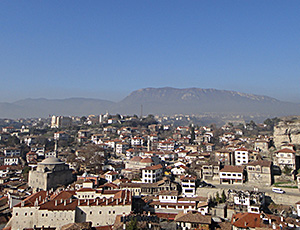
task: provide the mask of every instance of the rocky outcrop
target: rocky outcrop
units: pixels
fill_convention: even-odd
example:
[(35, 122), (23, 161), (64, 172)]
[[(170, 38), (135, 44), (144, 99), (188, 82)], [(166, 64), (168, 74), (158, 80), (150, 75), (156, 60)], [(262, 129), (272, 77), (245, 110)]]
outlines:
[(282, 119), (277, 126), (274, 127), (274, 135), (273, 133), (274, 139), (274, 143), (277, 149), (281, 149), (279, 148), (284, 144), (289, 144), (300, 145), (300, 119), (299, 115), (294, 117), (287, 117)]

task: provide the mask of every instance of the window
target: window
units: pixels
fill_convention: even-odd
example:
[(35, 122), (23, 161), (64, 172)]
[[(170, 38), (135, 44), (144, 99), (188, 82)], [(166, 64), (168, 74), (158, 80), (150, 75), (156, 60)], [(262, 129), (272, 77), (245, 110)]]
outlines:
[(102, 214), (102, 211), (99, 211), (99, 214)]
[(111, 211), (109, 211), (108, 214), (111, 214)]
[(115, 214), (115, 211), (111, 212), (114, 214)]
[(18, 213), (14, 214), (17, 216), (18, 216)]
[(90, 211), (90, 214), (92, 214), (92, 211)]

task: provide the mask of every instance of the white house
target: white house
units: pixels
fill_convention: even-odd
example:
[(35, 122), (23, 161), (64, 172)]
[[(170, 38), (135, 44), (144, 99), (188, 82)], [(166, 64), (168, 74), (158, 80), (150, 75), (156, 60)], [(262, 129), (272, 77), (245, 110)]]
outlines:
[(236, 149), (234, 152), (235, 165), (240, 165), (247, 164), (249, 161), (249, 151), (245, 148), (241, 147), (241, 148)]
[(234, 184), (239, 183), (237, 184), (242, 184), (244, 180), (244, 167), (242, 166), (237, 166), (225, 165), (223, 169), (220, 170), (219, 174), (220, 180), (220, 184), (226, 183), (230, 184)]
[(182, 195), (184, 196), (191, 197), (195, 196), (196, 190), (196, 179), (198, 179), (194, 176), (188, 175), (184, 175), (180, 177), (182, 190)]
[(159, 165), (148, 166), (148, 167), (142, 169), (142, 182), (145, 183), (154, 183), (162, 179), (163, 173), (163, 169), (162, 165), (159, 164)]

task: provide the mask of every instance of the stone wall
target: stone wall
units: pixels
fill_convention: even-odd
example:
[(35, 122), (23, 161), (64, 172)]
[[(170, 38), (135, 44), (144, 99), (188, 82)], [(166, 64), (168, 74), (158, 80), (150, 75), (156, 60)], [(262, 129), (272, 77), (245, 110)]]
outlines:
[(294, 117), (290, 118), (286, 118), (282, 121), (280, 121), (278, 125), (274, 127), (274, 135), (273, 133), (274, 139), (274, 143), (277, 149), (280, 149), (281, 145), (285, 143), (292, 144), (300, 144), (300, 118), (298, 117)]

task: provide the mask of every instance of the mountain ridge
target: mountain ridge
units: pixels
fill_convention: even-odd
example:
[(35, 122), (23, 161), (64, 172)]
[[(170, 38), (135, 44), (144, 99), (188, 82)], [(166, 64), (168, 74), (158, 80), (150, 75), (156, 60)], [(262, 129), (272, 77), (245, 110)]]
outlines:
[[(181, 114), (221, 113), (244, 114), (263, 114), (269, 116), (300, 115), (300, 104), (289, 102), (284, 102), (268, 96), (251, 94), (227, 90), (220, 90), (212, 88), (205, 89), (199, 88), (177, 88), (167, 87), (157, 88), (149, 87), (133, 91), (127, 96), (119, 102), (92, 98), (75, 97), (63, 99), (31, 98), (23, 99), (10, 103), (4, 102), (0, 104), (0, 117), (5, 118), (47, 117), (52, 114), (59, 115), (69, 115), (80, 116), (92, 114), (100, 114), (108, 111), (112, 113), (129, 114), (140, 114), (141, 111), (145, 114), (162, 114), (169, 115), (182, 113)], [(140, 110), (143, 106), (143, 111)]]

